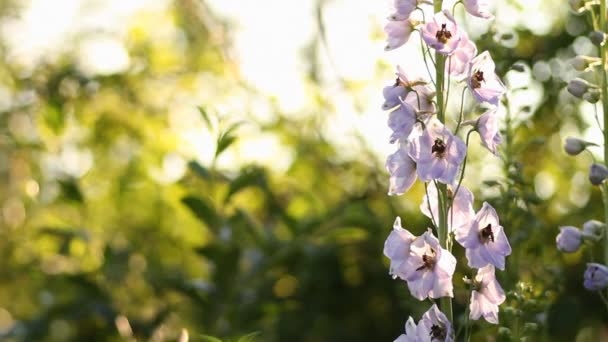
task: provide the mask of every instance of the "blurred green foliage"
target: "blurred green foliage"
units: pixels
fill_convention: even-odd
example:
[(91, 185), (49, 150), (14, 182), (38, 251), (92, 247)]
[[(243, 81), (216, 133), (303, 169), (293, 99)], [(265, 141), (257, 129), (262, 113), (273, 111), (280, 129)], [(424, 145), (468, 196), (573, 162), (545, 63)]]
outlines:
[[(128, 53), (141, 67), (113, 75), (88, 75), (80, 70), (72, 50), (55, 61), (41, 62), (28, 72), (6, 57), (6, 47), (0, 44), (0, 85), (10, 93), (11, 103), (0, 114), (0, 336), (6, 341), (70, 341), (177, 340), (182, 328), (188, 329), (191, 341), (248, 338), (266, 341), (390, 341), (400, 334), (408, 315), (419, 318), (429, 305), (411, 298), (403, 282), (390, 279), (382, 248), (395, 216), (407, 217), (407, 226), (420, 233), (429, 223), (416, 209), (423, 192), (418, 187), (399, 199), (386, 196), (387, 176), (381, 163), (364, 146), (356, 158), (347, 158), (320, 133), (323, 121), (312, 115), (289, 119), (274, 106), (278, 119), (270, 124), (237, 121), (216, 109), (216, 103), (203, 103), (198, 109), (201, 122), (215, 142), (215, 160), (207, 164), (189, 159), (184, 176), (166, 182), (153, 174), (179, 148), (180, 140), (170, 128), (168, 112), (179, 100), (197, 90), (202, 77), (211, 93), (240, 88), (245, 96), (260, 96), (241, 81), (223, 43), (214, 38), (230, 27), (213, 16), (203, 1), (181, 0), (173, 2), (167, 13), (144, 15), (131, 25), (127, 41)], [(553, 246), (558, 224), (576, 224), (601, 215), (600, 193), (592, 189), (588, 205), (578, 207), (567, 201), (572, 177), (588, 165), (562, 155), (560, 129), (565, 123), (584, 130), (573, 99), (559, 99), (564, 80), (549, 78), (541, 82), (544, 91), (541, 103), (533, 108), (508, 108), (514, 120), (506, 129), (510, 154), (501, 161), (501, 172), (480, 187), (487, 196), (477, 196), (478, 203), (487, 199), (497, 208), (515, 251), (499, 279), (509, 294), (501, 314), (501, 328), (482, 323), (473, 326), (473, 340), (510, 340), (527, 336), (528, 340), (572, 341), (576, 338), (598, 338), (607, 316), (596, 297), (582, 289), (583, 255), (560, 255)], [(506, 48), (491, 30), (478, 41), (479, 50), (491, 49), (502, 76), (517, 62), (531, 66), (569, 50), (575, 38), (561, 27), (542, 37), (523, 29), (515, 33), (519, 38), (516, 48)], [(293, 152), (293, 160), (282, 174), (253, 163), (237, 169), (218, 168), (215, 161), (233, 147), (245, 126), (254, 126), (264, 134), (274, 134)], [(535, 192), (535, 181), (540, 171), (551, 173), (558, 191), (542, 201)], [(468, 294), (463, 290), (462, 273), (456, 273), (455, 307), (457, 320), (462, 321)], [(182, 32), (183, 41), (155, 36), (152, 27), (168, 25)], [(19, 3), (2, 2), (3, 19), (20, 12)], [(319, 88), (315, 110), (330, 115), (333, 108), (326, 103)], [(482, 168), (481, 160), (472, 160), (470, 168)], [(311, 59), (311, 81), (318, 79)]]

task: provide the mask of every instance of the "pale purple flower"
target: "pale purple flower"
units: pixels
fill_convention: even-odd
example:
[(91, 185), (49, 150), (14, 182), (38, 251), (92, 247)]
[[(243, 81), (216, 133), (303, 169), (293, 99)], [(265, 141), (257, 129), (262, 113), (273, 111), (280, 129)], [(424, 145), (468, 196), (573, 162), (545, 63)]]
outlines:
[(397, 70), (396, 75), (398, 78), (398, 82), (402, 85), (407, 88), (411, 88), (418, 85), (423, 85), (429, 83), (428, 80), (421, 76), (416, 75), (409, 70), (411, 72), (406, 72), (401, 66), (397, 66)]
[(495, 107), (487, 111), (478, 118), (476, 128), (480, 136), (482, 144), (491, 152), (496, 155), (498, 155), (498, 151), (497, 146), (502, 143), (502, 138), (499, 132), (498, 119)]
[(437, 298), (446, 296), (453, 297), (453, 292), (452, 277), (455, 270), (456, 260), (454, 256), (447, 250), (441, 247), (438, 240), (429, 230), (422, 235), (416, 238), (409, 246), (410, 252), (404, 263), (401, 267), (405, 268), (405, 277), (410, 291), (413, 296), (422, 301), (428, 297), (433, 298)]
[(383, 91), (383, 95), (385, 99), (385, 101), (382, 106), (382, 110), (389, 110), (401, 104), (401, 100), (406, 96), (407, 92), (406, 88), (399, 83), (398, 79), (394, 85), (384, 87)]
[(389, 142), (393, 143), (398, 140), (403, 140), (407, 139), (411, 132), (416, 122), (416, 116), (415, 109), (407, 103), (402, 103), (398, 108), (393, 111), (389, 113), (388, 121), (388, 125), (392, 132)]
[(422, 118), (423, 117), (428, 116), (436, 112), (436, 108), (434, 100), (436, 92), (433, 86), (428, 85), (416, 85), (412, 87), (411, 91), (408, 92), (403, 102), (408, 104), (415, 109), (417, 116)]
[(414, 23), (409, 19), (400, 20), (390, 21), (385, 25), (384, 30), (387, 35), (387, 44), (384, 50), (389, 51), (395, 49), (403, 45), (408, 41), (413, 30)]
[(439, 53), (446, 55), (452, 54), (458, 46), (461, 39), (461, 33), (458, 26), (453, 17), (447, 10), (435, 14), (432, 21), (429, 22), (422, 26), (421, 34), (425, 42)]
[(385, 241), (384, 250), (384, 255), (390, 259), (390, 264), (389, 273), (394, 279), (399, 277), (405, 280), (406, 274), (405, 262), (409, 256), (410, 252), (410, 246), (416, 237), (407, 230), (402, 228), (400, 217), (397, 217), (394, 222), (393, 229)]
[(393, 20), (393, 21), (409, 19), (410, 15), (415, 9), (417, 5), (417, 0), (394, 0), (394, 4), (393, 4), (395, 12), (389, 16), (389, 20)]
[(493, 265), (488, 265), (478, 270), (473, 282), (475, 287), (471, 294), (470, 305), (470, 318), (477, 321), (482, 315), (488, 323), (498, 324), (498, 306), (504, 302), (506, 298), (504, 291), (496, 279), (495, 274), (495, 269)]
[(407, 153), (406, 144), (399, 144), (398, 150), (394, 153), (388, 156), (385, 166), (390, 175), (389, 182), (389, 189), (388, 194), (389, 196), (396, 195), (401, 195), (409, 190), (417, 178), (416, 173), (416, 165)]
[(417, 334), (418, 338), (417, 341), (432, 342), (430, 341), (453, 342), (454, 340), (454, 332), (451, 324), (445, 314), (440, 311), (436, 304), (432, 304), (434, 305), (424, 314), (417, 327)]
[(446, 184), (452, 184), (456, 177), (457, 172), (466, 155), (466, 146), (462, 140), (454, 135), (437, 120), (432, 120), (427, 123), (425, 130), (422, 135), (412, 140), (409, 146), (409, 155), (417, 164), (417, 173), (419, 178), (423, 181), (427, 181), (436, 180)]
[(584, 287), (589, 290), (594, 291), (600, 291), (608, 286), (608, 268), (604, 265), (596, 263), (587, 263), (587, 268), (584, 274)]
[[(448, 197), (450, 201), (453, 199), (453, 203), (448, 212), (448, 230), (451, 232), (457, 229), (468, 227), (475, 216), (473, 205), (474, 198), (472, 193), (465, 187), (461, 185), (454, 199), (455, 187), (447, 185)], [(438, 196), (437, 189), (434, 182), (429, 182), (427, 188), (428, 197), (424, 195), (423, 200), (420, 206), (420, 209), (424, 215), (434, 220), (434, 225), (438, 224), (439, 215)], [(429, 202), (430, 204), (430, 211), (429, 208)]]
[(493, 19), (494, 17), (490, 12), (490, 8), (491, 0), (463, 0), (463, 3), (467, 12), (472, 15), (478, 17), (488, 19)]
[(560, 231), (556, 238), (556, 243), (558, 250), (563, 251), (561, 252), (571, 253), (575, 252), (579, 249), (582, 242), (582, 232), (578, 228), (571, 226), (562, 226), (564, 227), (559, 227)]
[(470, 39), (464, 30), (461, 34), (461, 39), (456, 49), (450, 57), (446, 63), (446, 69), (448, 73), (457, 78), (460, 79), (468, 75), (470, 63), (477, 54), (477, 49), (475, 43)]
[[(392, 109), (399, 105), (404, 101), (416, 108), (427, 111), (432, 110), (434, 113), (434, 108), (433, 99), (435, 95), (435, 92), (433, 88), (427, 85), (428, 82), (423, 78), (408, 74), (399, 66), (397, 66), (396, 79), (393, 85), (384, 88), (383, 93), (385, 101), (381, 108), (384, 110)], [(420, 98), (420, 107), (417, 103)]]
[(497, 106), (501, 96), (505, 93), (506, 89), (502, 82), (495, 73), (495, 65), (488, 51), (485, 51), (472, 60), (467, 81), (469, 88), (475, 99), (479, 102), (487, 102)]
[(459, 229), (455, 231), (455, 238), (466, 250), (466, 255), (468, 262), (468, 266), (472, 268), (480, 268), (490, 264), (494, 265), (498, 269), (504, 270), (505, 266), (505, 256), (511, 255), (511, 248), (503, 229), (500, 225), (498, 216), (494, 208), (486, 202), (484, 202), (482, 208), (476, 215), (471, 225), (467, 228)]
[(400, 335), (394, 342), (418, 342), (417, 337), (417, 326), (412, 317), (409, 317), (405, 324), (405, 334)]

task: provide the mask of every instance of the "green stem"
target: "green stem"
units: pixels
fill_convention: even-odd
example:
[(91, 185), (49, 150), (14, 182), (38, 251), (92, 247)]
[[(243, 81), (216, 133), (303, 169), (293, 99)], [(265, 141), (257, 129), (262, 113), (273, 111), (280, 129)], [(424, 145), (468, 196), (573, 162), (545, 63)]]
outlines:
[[(444, 99), (444, 83), (445, 61), (445, 57), (439, 53), (436, 53), (435, 61), (436, 73), (436, 81), (435, 79), (437, 98), (437, 117), (439, 121), (445, 124)], [(447, 185), (439, 183), (437, 187), (439, 194), (440, 201), (438, 234), (440, 243), (443, 248), (448, 248), (448, 237), (447, 218), (448, 206)], [(440, 304), (441, 309), (450, 321), (453, 322), (452, 301), (451, 297), (441, 297)], [(442, 11), (442, 4), (443, 0), (434, 0), (434, 12), (436, 13)]]
[[(605, 147), (608, 142), (608, 129), (605, 127), (608, 122), (608, 80), (606, 72), (606, 52), (607, 54), (606, 44), (604, 44), (599, 46), (601, 59), (602, 87), (603, 120), (604, 118), (604, 163), (608, 166), (608, 148)], [(606, 0), (600, 0), (600, 10), (599, 21), (600, 31), (605, 32), (607, 31), (606, 20)], [(604, 260), (607, 265), (608, 263), (608, 237), (608, 225), (605, 229), (604, 248)], [(608, 191), (603, 191), (603, 197), (605, 216), (605, 223), (608, 223)]]

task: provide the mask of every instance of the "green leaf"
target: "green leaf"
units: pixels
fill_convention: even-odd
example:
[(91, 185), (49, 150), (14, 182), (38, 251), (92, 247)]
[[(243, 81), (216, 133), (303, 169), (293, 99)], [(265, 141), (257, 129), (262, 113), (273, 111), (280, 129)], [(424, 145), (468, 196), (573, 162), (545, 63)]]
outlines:
[(210, 201), (200, 197), (190, 196), (186, 196), (181, 200), (195, 215), (200, 220), (207, 225), (210, 229), (215, 231), (219, 228), (220, 222), (220, 218), (218, 214)]
[(343, 227), (341, 228), (332, 229), (322, 234), (322, 238), (326, 239), (329, 241), (339, 243), (353, 243), (365, 240), (368, 236), (368, 232), (364, 228), (356, 227)]
[(262, 333), (258, 331), (259, 332), (253, 332), (246, 335), (240, 337), (237, 341), (238, 342), (253, 342), (257, 336), (258, 336)]
[(202, 341), (207, 342), (224, 342), (220, 339), (209, 335), (200, 335)]
[(213, 130), (213, 126), (210, 118), (208, 113), (207, 112), (204, 107), (200, 106), (197, 106), (198, 110), (206, 124), (209, 130)]
[(227, 194), (225, 199), (225, 203), (235, 194), (247, 187), (256, 186), (263, 187), (266, 182), (266, 176), (263, 169), (251, 167), (244, 170), (230, 183), (229, 190)]
[(192, 172), (193, 172), (199, 176), (204, 179), (209, 180), (211, 175), (208, 169), (199, 163), (193, 160), (188, 163), (188, 166)]
[(225, 133), (226, 134), (221, 134), (219, 138), (218, 139), (215, 156), (216, 158), (233, 143), (236, 141), (236, 137), (230, 135)]
[(60, 186), (62, 192), (65, 197), (69, 200), (76, 202), (83, 203), (84, 201), (84, 197), (75, 179), (69, 179), (65, 180), (59, 180), (58, 182)]
[(234, 134), (237, 128), (241, 126), (244, 122), (236, 122), (230, 126), (224, 131), (220, 135), (217, 142), (216, 152), (215, 156), (217, 157), (237, 139), (237, 138)]
[(47, 125), (55, 134), (59, 134), (63, 129), (65, 125), (65, 117), (60, 104), (52, 103), (47, 107), (46, 113), (45, 111), (44, 116), (44, 120)]

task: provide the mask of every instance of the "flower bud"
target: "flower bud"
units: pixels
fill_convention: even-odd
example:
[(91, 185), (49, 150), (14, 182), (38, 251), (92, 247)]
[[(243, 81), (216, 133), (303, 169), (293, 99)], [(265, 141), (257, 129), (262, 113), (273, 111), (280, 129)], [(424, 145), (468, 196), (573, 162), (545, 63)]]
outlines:
[(608, 286), (608, 268), (604, 265), (596, 263), (588, 263), (587, 268), (584, 274), (584, 287), (589, 290), (594, 291), (598, 291), (603, 289)]
[(591, 88), (584, 94), (583, 94), (582, 98), (586, 101), (591, 103), (595, 103), (599, 101), (601, 97), (601, 92), (599, 89), (595, 88)]
[(569, 4), (572, 11), (576, 13), (581, 13), (585, 11), (585, 0), (569, 0)]
[(520, 62), (516, 62), (518, 63), (513, 64), (511, 68), (516, 71), (521, 72), (525, 72), (526, 70), (526, 65)]
[(583, 239), (586, 239), (596, 241), (600, 240), (603, 235), (603, 230), (604, 232), (605, 227), (604, 223), (596, 220), (590, 220), (585, 222), (583, 226)]
[(580, 71), (584, 71), (589, 70), (595, 66), (596, 65), (601, 64), (601, 59), (597, 57), (581, 56), (580, 55), (575, 57), (575, 58), (571, 60), (571, 63), (575, 70)]
[(597, 164), (595, 163), (591, 165), (589, 174), (589, 178), (590, 182), (594, 185), (601, 185), (606, 178), (608, 178), (608, 169), (607, 167), (601, 164)]
[(560, 232), (556, 238), (556, 243), (558, 250), (563, 252), (570, 253), (576, 252), (579, 248), (582, 242), (582, 232), (578, 228), (570, 226), (560, 227)]
[(604, 44), (606, 37), (605, 33), (600, 31), (594, 31), (589, 34), (589, 37), (592, 43), (598, 46), (602, 46)]
[(587, 146), (592, 145), (594, 145), (593, 144), (577, 138), (571, 137), (567, 137), (565, 141), (564, 148), (565, 152), (571, 156), (575, 156), (579, 154), (585, 150)]
[(592, 85), (590, 83), (583, 79), (579, 78), (575, 78), (569, 82), (567, 88), (568, 92), (572, 94), (574, 96), (580, 98), (587, 92)]

